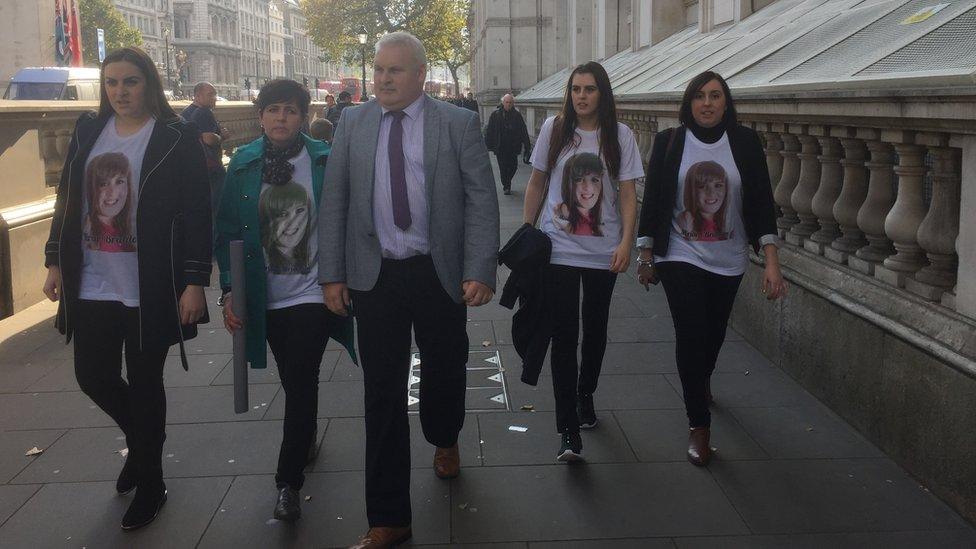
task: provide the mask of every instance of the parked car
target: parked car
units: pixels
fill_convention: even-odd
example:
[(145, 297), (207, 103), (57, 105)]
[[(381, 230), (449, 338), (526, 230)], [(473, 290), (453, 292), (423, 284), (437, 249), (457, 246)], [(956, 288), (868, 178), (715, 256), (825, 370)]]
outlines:
[(13, 77), (3, 98), (15, 100), (72, 100), (95, 101), (99, 100), (100, 69), (96, 68), (66, 67), (27, 67), (19, 70)]

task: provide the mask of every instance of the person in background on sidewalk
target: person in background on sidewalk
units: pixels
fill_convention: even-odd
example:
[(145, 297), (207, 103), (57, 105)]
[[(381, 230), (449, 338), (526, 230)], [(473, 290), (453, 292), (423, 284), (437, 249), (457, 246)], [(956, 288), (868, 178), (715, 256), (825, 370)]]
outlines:
[(518, 168), (518, 155), (524, 150), (524, 160), (528, 164), (531, 146), (526, 125), (520, 112), (514, 108), (515, 98), (510, 94), (506, 94), (502, 99), (500, 106), (490, 115), (486, 133), (486, 142), (488, 150), (495, 154), (499, 167), (504, 194), (510, 195), (512, 180)]
[[(321, 198), (329, 145), (299, 133), (308, 113), (310, 98), (308, 90), (293, 80), (274, 80), (262, 86), (256, 102), (263, 136), (237, 149), (231, 163), (218, 212), (215, 254), (220, 267), (224, 323), (229, 332), (246, 329), (247, 360), (255, 368), (266, 368), (266, 343), (271, 346), (285, 394), (285, 419), (275, 481), (278, 492), (273, 518), (293, 522), (301, 517), (300, 494), (304, 481), (303, 469), (313, 456), (317, 429), (319, 367), (330, 336), (346, 346), (354, 360), (352, 319), (337, 316), (327, 309), (318, 279), (317, 209)], [(244, 240), (247, 296), (236, 296), (231, 286), (229, 243), (234, 240)], [(232, 308), (233, 298), (247, 299), (247, 319), (235, 317)]]
[(201, 140), (205, 149), (212, 202), (216, 212), (225, 174), (225, 169), (223, 165), (223, 156), (222, 143), (231, 133), (219, 125), (214, 115), (213, 110), (216, 104), (217, 90), (213, 85), (207, 82), (200, 82), (194, 86), (193, 102), (182, 111), (181, 116), (186, 121), (195, 123), (201, 134)]
[(685, 90), (679, 113), (680, 127), (664, 130), (656, 135), (648, 168), (637, 243), (639, 281), (646, 286), (660, 279), (664, 287), (676, 332), (676, 358), (690, 429), (687, 457), (692, 464), (706, 466), (711, 457), (709, 405), (712, 399), (710, 379), (723, 343), (734, 300), (748, 262), (748, 246), (766, 258), (761, 290), (771, 301), (782, 297), (787, 291), (778, 260), (774, 204), (763, 147), (756, 131), (738, 124), (730, 88), (721, 76), (708, 70), (692, 79)]
[[(157, 68), (145, 51), (129, 47), (111, 52), (102, 63), (99, 112), (83, 114), (77, 122), (62, 171), (45, 259), (48, 273), (42, 290), (48, 298), (59, 303), (55, 326), (73, 343), (75, 372), (80, 389), (117, 423), (125, 436), (128, 454), (115, 486), (120, 494), (138, 490), (121, 521), (122, 530), (135, 530), (153, 521), (168, 497), (161, 467), (167, 409), (162, 370), (169, 347), (179, 342), (183, 367), (188, 367), (183, 342), (197, 336), (197, 324), (208, 322), (204, 289), (209, 283), (211, 268), (211, 211), (205, 158), (195, 126), (179, 118), (166, 101)], [(127, 378), (121, 377), (123, 352)], [(107, 167), (99, 160), (112, 159)]]
[[(577, 461), (583, 458), (580, 428), (593, 428), (597, 422), (593, 402), (607, 342), (607, 328), (612, 294), (617, 274), (628, 270), (637, 215), (635, 180), (645, 175), (634, 135), (627, 126), (617, 121), (615, 103), (608, 75), (600, 63), (589, 62), (575, 67), (568, 79), (561, 113), (546, 120), (541, 128), (531, 159), (533, 170), (526, 188), (523, 219), (530, 224), (541, 207), (540, 228), (552, 239), (551, 268), (548, 276), (553, 330), (551, 345), (551, 364), (556, 405), (557, 429), (562, 438), (557, 461)], [(582, 359), (578, 361), (581, 284), (582, 288)], [(589, 164), (591, 159), (597, 161), (596, 169)], [(599, 205), (598, 216), (592, 211)]]
[(338, 125), (339, 120), (343, 110), (353, 105), (352, 100), (352, 96), (347, 90), (339, 93), (338, 98), (338, 102), (327, 110), (325, 118), (329, 120), (333, 125), (334, 127)]
[(461, 470), (457, 439), (464, 422), (468, 347), (466, 307), (486, 304), (494, 293), (499, 242), (499, 212), (494, 180), (477, 116), (423, 93), (428, 60), (422, 42), (406, 32), (395, 32), (381, 37), (376, 44), (374, 75), (375, 101), (349, 108), (340, 119), (326, 173), (327, 191), (320, 213), (320, 281), (324, 284), (328, 308), (341, 315), (355, 314), (364, 375), (366, 440), (365, 461), (366, 507), (370, 529), (354, 547), (387, 548), (411, 538), (410, 450), (407, 396), (413, 330), (421, 357), (420, 420), (426, 440), (435, 446), (434, 473), (441, 479), (455, 478)]
[(322, 141), (328, 144), (332, 141), (334, 130), (333, 124), (327, 118), (318, 118), (310, 124), (309, 136), (314, 139)]

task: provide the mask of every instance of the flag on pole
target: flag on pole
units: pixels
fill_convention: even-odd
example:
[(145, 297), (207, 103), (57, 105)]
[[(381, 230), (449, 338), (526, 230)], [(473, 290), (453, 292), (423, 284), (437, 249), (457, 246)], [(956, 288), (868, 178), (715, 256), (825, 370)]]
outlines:
[(57, 66), (67, 66), (70, 62), (70, 55), (69, 51), (70, 47), (65, 26), (66, 23), (60, 0), (55, 0), (55, 55)]
[(70, 3), (70, 36), (71, 66), (79, 67), (83, 66), (82, 52), (81, 31), (78, 14), (75, 5), (75, 0), (68, 0)]

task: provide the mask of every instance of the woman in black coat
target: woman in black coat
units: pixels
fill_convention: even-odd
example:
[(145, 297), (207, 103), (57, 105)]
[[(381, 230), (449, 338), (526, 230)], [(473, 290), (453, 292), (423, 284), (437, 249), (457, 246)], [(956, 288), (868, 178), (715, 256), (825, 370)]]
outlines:
[[(141, 49), (124, 48), (108, 55), (102, 64), (99, 112), (84, 114), (78, 119), (62, 172), (45, 260), (48, 272), (43, 291), (53, 301), (59, 301), (56, 326), (74, 345), (75, 370), (80, 388), (116, 422), (125, 435), (129, 452), (115, 487), (120, 494), (139, 489), (122, 520), (122, 529), (133, 530), (151, 522), (167, 498), (161, 470), (166, 404), (163, 382), (163, 365), (170, 345), (180, 344), (184, 369), (187, 364), (182, 342), (195, 336), (197, 322), (208, 322), (203, 288), (208, 285), (211, 268), (211, 230), (210, 198), (205, 159), (197, 129), (181, 120), (166, 102), (155, 64)], [(121, 377), (123, 351), (126, 365), (126, 380)]]
[(644, 199), (638, 232), (638, 277), (645, 286), (660, 279), (666, 293), (676, 332), (676, 360), (690, 427), (688, 458), (695, 465), (705, 466), (711, 457), (709, 405), (711, 401), (710, 380), (725, 334), (737, 290), (748, 263), (748, 246), (766, 257), (761, 291), (771, 300), (784, 296), (786, 291), (778, 260), (774, 204), (763, 147), (756, 132), (738, 124), (733, 101), (725, 79), (710, 70), (695, 77), (686, 88), (679, 113), (680, 127), (659, 132), (655, 139), (647, 173)]

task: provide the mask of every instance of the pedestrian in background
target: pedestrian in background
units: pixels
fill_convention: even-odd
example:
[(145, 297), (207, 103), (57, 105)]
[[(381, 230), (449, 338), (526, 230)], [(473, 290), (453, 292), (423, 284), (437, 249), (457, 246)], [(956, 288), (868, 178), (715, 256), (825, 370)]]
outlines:
[[(617, 274), (626, 271), (629, 265), (637, 214), (635, 180), (644, 176), (636, 141), (629, 127), (617, 121), (615, 102), (608, 75), (600, 63), (590, 62), (575, 67), (568, 79), (560, 114), (545, 121), (539, 133), (531, 159), (533, 170), (526, 188), (523, 217), (524, 223), (532, 223), (541, 207), (540, 228), (552, 241), (551, 264), (547, 279), (552, 322), (551, 363), (556, 409), (556, 426), (561, 438), (557, 461), (577, 461), (583, 458), (580, 428), (593, 428), (597, 423), (593, 400), (606, 347), (610, 305)], [(582, 285), (582, 332), (581, 361), (577, 354), (580, 326), (580, 289)]]
[(193, 102), (182, 111), (181, 116), (184, 120), (195, 123), (201, 134), (201, 140), (205, 150), (212, 202), (215, 214), (226, 171), (223, 164), (223, 156), (222, 141), (231, 135), (228, 130), (220, 126), (215, 117), (213, 111), (216, 105), (217, 90), (213, 85), (207, 82), (199, 82), (194, 87), (194, 93)]
[[(74, 344), (75, 373), (81, 390), (115, 421), (125, 436), (128, 453), (115, 487), (122, 494), (137, 490), (120, 524), (124, 530), (135, 530), (153, 521), (168, 497), (161, 466), (167, 412), (162, 370), (169, 347), (179, 342), (183, 367), (188, 367), (183, 342), (197, 336), (197, 324), (208, 322), (204, 291), (211, 273), (211, 212), (206, 161), (196, 126), (179, 118), (166, 101), (157, 68), (146, 52), (130, 46), (110, 53), (102, 63), (98, 114), (84, 113), (77, 122), (62, 171), (45, 259), (48, 273), (43, 289), (46, 296), (59, 303), (55, 326)], [(121, 378), (123, 352), (127, 377)]]
[[(278, 493), (273, 515), (278, 520), (294, 521), (301, 517), (300, 491), (304, 483), (303, 467), (310, 461), (317, 430), (319, 368), (329, 337), (344, 344), (354, 360), (352, 319), (336, 316), (325, 307), (323, 291), (318, 282), (318, 214), (330, 145), (299, 133), (310, 108), (310, 91), (291, 79), (270, 81), (261, 88), (256, 103), (263, 135), (238, 149), (232, 159), (217, 218), (217, 236), (215, 253), (220, 267), (224, 323), (228, 331), (246, 330), (247, 361), (255, 368), (266, 368), (267, 342), (276, 361), (285, 397), (285, 417), (275, 480)], [(244, 240), (247, 296), (235, 296), (231, 285), (229, 245), (232, 240)], [(231, 304), (234, 298), (247, 299), (247, 319), (234, 316)]]
[(501, 180), (504, 194), (510, 195), (512, 180), (518, 168), (518, 155), (524, 150), (526, 163), (528, 163), (531, 146), (526, 125), (521, 113), (514, 106), (515, 100), (511, 94), (505, 94), (498, 108), (490, 115), (486, 133), (486, 142), (488, 150), (494, 153), (499, 167)]
[(679, 112), (680, 127), (657, 133), (649, 162), (638, 236), (638, 276), (644, 287), (661, 279), (676, 331), (676, 358), (690, 430), (687, 457), (694, 465), (705, 466), (711, 458), (710, 429), (711, 376), (724, 340), (734, 300), (748, 262), (748, 246), (766, 257), (761, 290), (771, 301), (785, 295), (786, 289), (778, 258), (774, 203), (762, 144), (756, 131), (738, 124), (735, 107), (728, 85), (721, 76), (709, 70), (694, 77), (685, 90)]

